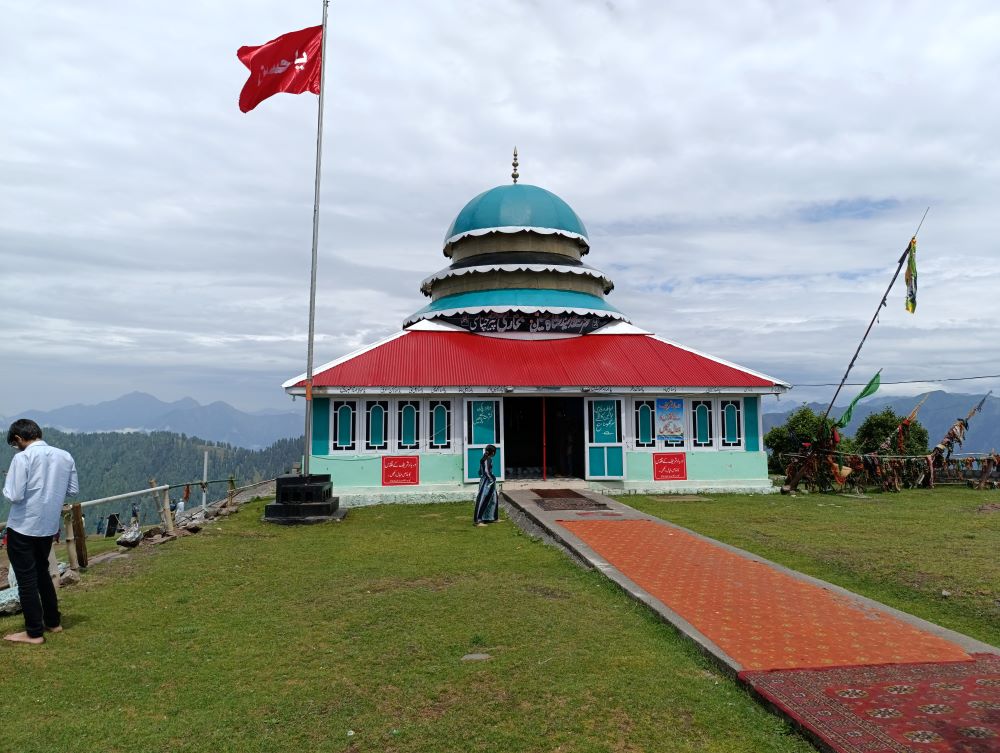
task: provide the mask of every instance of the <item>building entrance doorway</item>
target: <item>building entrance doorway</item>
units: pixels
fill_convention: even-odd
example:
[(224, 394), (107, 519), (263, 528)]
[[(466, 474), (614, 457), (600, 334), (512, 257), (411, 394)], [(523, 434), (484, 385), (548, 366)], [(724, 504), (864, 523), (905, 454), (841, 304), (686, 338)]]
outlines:
[(583, 478), (585, 473), (584, 458), (585, 445), (583, 420), (584, 408), (582, 397), (504, 397), (504, 474), (506, 479)]

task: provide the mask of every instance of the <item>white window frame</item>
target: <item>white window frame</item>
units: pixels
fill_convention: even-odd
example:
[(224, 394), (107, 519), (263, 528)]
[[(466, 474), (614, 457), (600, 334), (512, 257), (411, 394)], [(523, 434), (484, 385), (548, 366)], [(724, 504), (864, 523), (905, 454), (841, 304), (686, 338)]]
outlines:
[[(461, 452), (464, 438), (464, 402), (457, 396), (446, 395), (428, 398), (423, 401), (426, 418), (423, 422), (423, 429), (421, 433), (422, 440), (421, 445), (423, 452), (434, 454), (457, 454)], [(432, 417), (431, 402), (449, 402), (450, 432), (449, 447), (435, 447), (431, 446)]]
[[(745, 410), (745, 403), (743, 397), (733, 396), (728, 397), (720, 397), (718, 401), (719, 430), (718, 433), (718, 443), (720, 451), (742, 451), (746, 449)], [(724, 428), (725, 424), (723, 412), (723, 402), (728, 402), (735, 403), (738, 408), (738, 429), (739, 438), (738, 443), (734, 445), (728, 445), (724, 444)]]
[[(624, 480), (628, 478), (628, 456), (630, 433), (629, 415), (634, 404), (624, 396), (619, 394), (606, 395), (585, 397), (583, 406), (584, 412), (583, 416), (584, 444), (585, 451), (584, 460), (584, 478), (588, 480)], [(621, 439), (616, 442), (592, 442), (590, 422), (592, 403), (601, 401), (616, 401), (618, 405), (618, 429)], [(606, 475), (600, 476), (592, 475), (590, 464), (590, 448), (597, 448), (604, 449), (618, 447), (622, 449), (622, 473), (619, 477)]]
[[(623, 422), (627, 430), (626, 447), (628, 451), (653, 453), (672, 452), (688, 452), (691, 448), (691, 434), (689, 427), (690, 402), (692, 398), (688, 396), (673, 394), (652, 394), (634, 397), (628, 401), (629, 408), (628, 413)], [(655, 404), (657, 399), (679, 399), (683, 401), (685, 414), (684, 439), (682, 445), (668, 445), (665, 440), (656, 439), (656, 423)], [(637, 445), (636, 406), (640, 402), (653, 402), (653, 428), (654, 444), (650, 446), (641, 446)]]
[[(329, 455), (334, 456), (340, 454), (357, 454), (364, 443), (358, 432), (358, 426), (359, 404), (362, 402), (355, 398), (346, 396), (342, 398), (331, 398), (329, 414)], [(342, 448), (337, 445), (336, 418), (337, 410), (336, 403), (353, 403), (352, 431), (354, 448)]]
[[(687, 442), (691, 452), (709, 452), (718, 450), (718, 401), (710, 396), (691, 396), (686, 405), (690, 416), (686, 421), (686, 429), (688, 433)], [(695, 403), (708, 403), (711, 411), (709, 427), (712, 441), (707, 445), (696, 444), (696, 422)]]
[[(347, 454), (353, 455), (378, 456), (397, 454), (459, 454), (462, 450), (460, 441), (455, 438), (463, 437), (464, 425), (462, 418), (464, 405), (460, 397), (452, 395), (428, 397), (417, 395), (394, 396), (388, 395), (374, 395), (352, 396), (331, 396), (329, 423), (329, 454), (333, 456)], [(367, 406), (369, 402), (386, 402), (388, 406), (387, 446), (382, 449), (367, 449)], [(430, 401), (450, 402), (451, 435), (449, 448), (430, 447)], [(336, 447), (335, 415), (334, 402), (341, 403), (354, 403), (354, 449), (341, 449)], [(399, 434), (399, 411), (401, 403), (417, 403), (418, 413), (418, 447), (400, 447)]]
[[(629, 416), (631, 422), (625, 421), (625, 427), (628, 431), (628, 439), (629, 449), (637, 451), (655, 451), (659, 441), (656, 437), (656, 402), (657, 396), (645, 396), (641, 398), (633, 398), (629, 403)], [(648, 445), (639, 445), (639, 437), (638, 412), (640, 403), (652, 403), (651, 426), (651, 435), (652, 443)]]
[[(377, 455), (391, 453), (394, 447), (394, 421), (396, 412), (393, 399), (382, 396), (366, 396), (363, 400), (359, 401), (363, 410), (359, 410), (358, 443), (361, 454), (372, 454)], [(369, 403), (385, 403), (386, 414), (383, 419), (385, 430), (384, 442), (385, 446), (381, 448), (368, 448), (368, 429)]]
[[(498, 405), (495, 421), (497, 421), (497, 440), (494, 444), (497, 448), (496, 464), (493, 471), (496, 478), (501, 481), (505, 479), (504, 467), (505, 463), (504, 449), (505, 445), (504, 418), (505, 402), (502, 395), (468, 395), (461, 402), (461, 448), (464, 479), (466, 483), (479, 483), (478, 468), (469, 468), (468, 459), (468, 450), (485, 448), (487, 445), (472, 442), (472, 438), (468, 433), (467, 415), (469, 411), (469, 405), (474, 401), (496, 401)], [(456, 444), (453, 425), (453, 447)]]
[[(741, 452), (746, 450), (745, 402), (743, 397), (738, 395), (710, 396), (689, 396), (686, 408), (691, 417), (686, 422), (688, 450), (692, 452)], [(712, 402), (712, 444), (708, 446), (695, 446), (694, 441), (695, 418), (693, 404), (696, 401)], [(738, 445), (730, 446), (723, 446), (722, 433), (724, 426), (722, 415), (722, 401), (738, 403), (739, 409), (739, 426), (740, 440)]]
[[(424, 400), (418, 397), (404, 398), (390, 399), (390, 436), (389, 447), (392, 451), (400, 453), (412, 453), (421, 452), (425, 449), (424, 444), (426, 404)], [(400, 430), (401, 404), (416, 403), (416, 419), (417, 423), (416, 442), (416, 447), (401, 447), (402, 438)]]

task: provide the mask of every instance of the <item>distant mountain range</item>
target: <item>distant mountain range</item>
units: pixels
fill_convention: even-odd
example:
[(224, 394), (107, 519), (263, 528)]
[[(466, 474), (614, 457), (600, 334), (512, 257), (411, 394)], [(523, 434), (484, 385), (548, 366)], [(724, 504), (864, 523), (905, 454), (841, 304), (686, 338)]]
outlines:
[[(965, 418), (969, 412), (982, 398), (983, 394), (964, 394), (935, 391), (930, 393), (926, 403), (921, 408), (916, 419), (928, 430), (931, 447), (939, 442), (958, 417)], [(965, 444), (958, 452), (986, 453), (993, 449), (1000, 449), (1000, 398), (991, 395), (986, 401), (981, 412), (971, 418)], [(860, 425), (867, 416), (890, 407), (900, 416), (907, 416), (924, 395), (912, 397), (873, 397), (861, 402), (856, 406), (852, 418), (845, 431), (846, 435), (854, 435)], [(798, 405), (785, 411), (764, 413), (762, 420), (765, 433), (775, 426), (783, 424), (791, 413), (802, 406)], [(827, 404), (807, 403), (808, 407), (821, 414), (826, 410)], [(835, 407), (832, 413), (835, 418), (839, 417), (845, 407)]]
[(265, 411), (254, 413), (243, 412), (220, 400), (204, 406), (189, 397), (173, 402), (164, 402), (147, 393), (133, 392), (116, 399), (92, 405), (76, 404), (48, 411), (28, 410), (11, 417), (0, 417), (0, 426), (6, 427), (17, 418), (31, 418), (43, 426), (74, 433), (167, 431), (250, 449), (260, 449), (272, 445), (276, 440), (301, 436), (305, 427), (302, 413)]
[[(76, 404), (49, 411), (29, 410), (12, 417), (0, 417), (0, 426), (5, 428), (15, 418), (28, 417), (45, 426), (76, 433), (169, 431), (250, 449), (262, 449), (281, 439), (302, 436), (304, 419), (301, 413), (266, 411), (247, 414), (222, 401), (203, 406), (190, 397), (173, 402), (164, 402), (147, 393), (133, 392), (114, 400), (91, 405)], [(940, 440), (958, 416), (964, 417), (983, 395), (931, 392), (917, 419), (928, 429), (932, 446)], [(971, 419), (966, 444), (962, 451), (983, 452), (1000, 448), (1000, 398), (991, 396), (987, 400), (981, 413)], [(891, 407), (898, 415), (907, 415), (922, 397), (876, 397), (862, 401), (857, 407), (845, 433), (852, 436), (867, 415)], [(802, 406), (797, 405), (784, 411), (763, 414), (764, 432), (785, 422), (790, 414)], [(818, 412), (824, 411), (827, 404), (809, 403), (809, 407)], [(843, 408), (835, 407), (833, 413), (838, 417)]]

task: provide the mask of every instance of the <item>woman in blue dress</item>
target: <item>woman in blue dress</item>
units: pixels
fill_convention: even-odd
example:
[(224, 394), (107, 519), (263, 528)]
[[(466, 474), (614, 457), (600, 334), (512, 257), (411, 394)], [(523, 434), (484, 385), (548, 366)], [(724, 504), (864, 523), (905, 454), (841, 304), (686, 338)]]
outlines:
[(479, 471), (480, 481), (475, 503), (474, 516), (474, 524), (479, 526), (498, 521), (498, 498), (497, 483), (493, 468), (492, 460), (496, 453), (496, 447), (492, 444), (486, 446), (480, 462)]

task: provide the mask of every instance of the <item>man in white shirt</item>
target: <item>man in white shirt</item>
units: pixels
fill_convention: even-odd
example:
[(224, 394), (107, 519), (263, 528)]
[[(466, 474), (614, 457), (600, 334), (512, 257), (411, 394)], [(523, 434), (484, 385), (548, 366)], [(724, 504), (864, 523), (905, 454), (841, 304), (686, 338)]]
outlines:
[(76, 494), (78, 490), (78, 479), (74, 460), (69, 453), (46, 444), (42, 439), (42, 432), (38, 424), (29, 419), (20, 419), (12, 424), (7, 435), (8, 444), (18, 450), (11, 462), (2, 494), (11, 502), (8, 520), (8, 557), (16, 575), (20, 600), (25, 622), (25, 631), (4, 636), (5, 640), (17, 643), (44, 644), (44, 632), (61, 632), (62, 628), (55, 586), (48, 576), (48, 562), (53, 536), (59, 531), (61, 512), (66, 496)]

